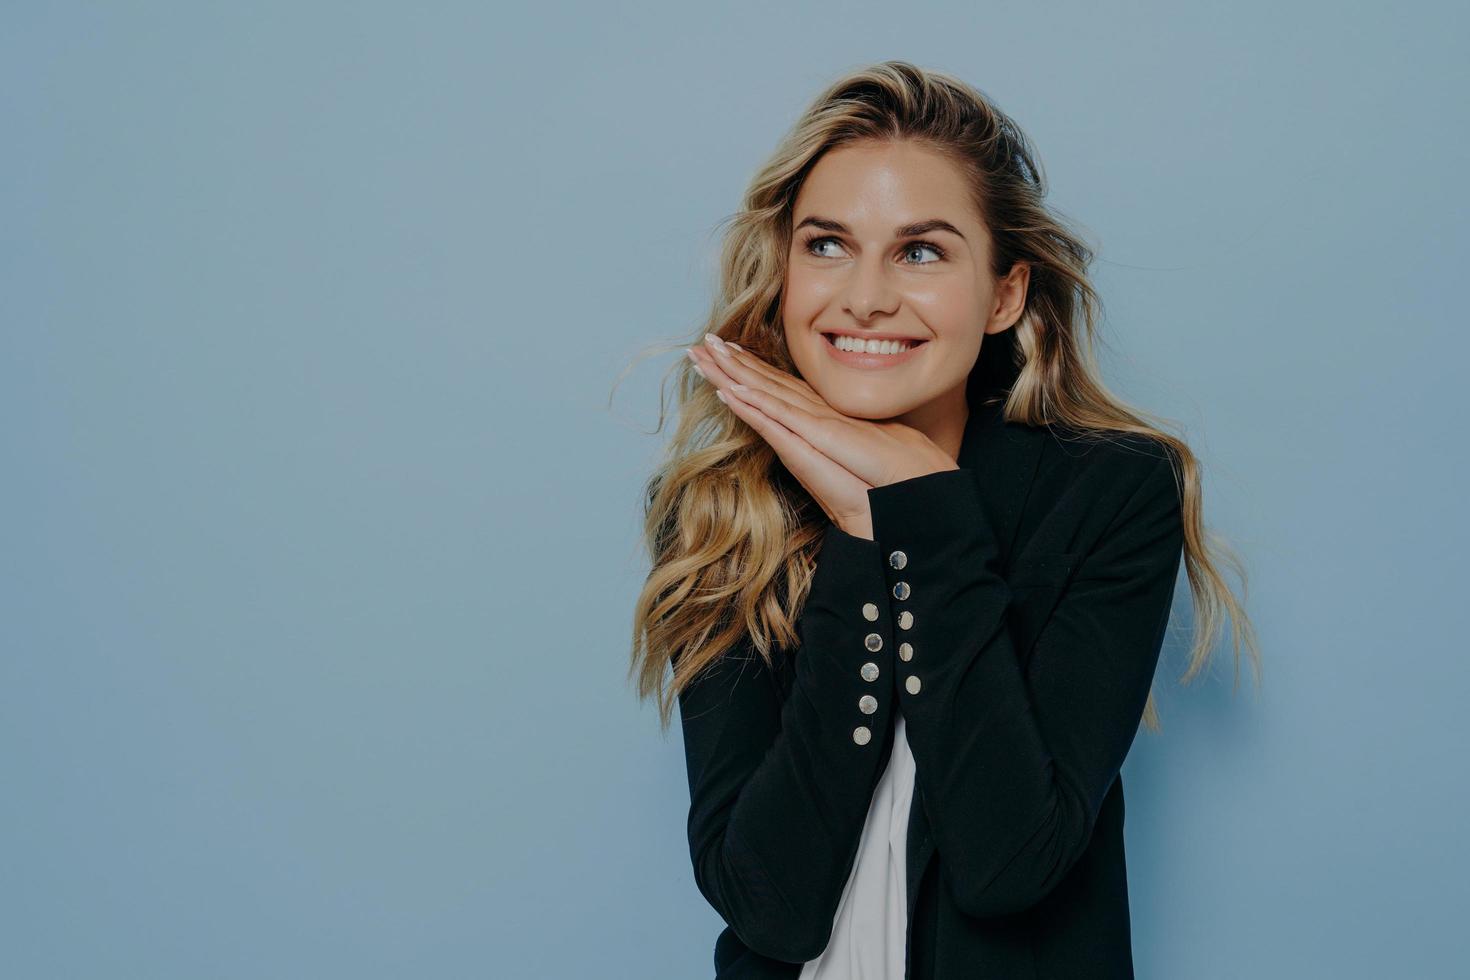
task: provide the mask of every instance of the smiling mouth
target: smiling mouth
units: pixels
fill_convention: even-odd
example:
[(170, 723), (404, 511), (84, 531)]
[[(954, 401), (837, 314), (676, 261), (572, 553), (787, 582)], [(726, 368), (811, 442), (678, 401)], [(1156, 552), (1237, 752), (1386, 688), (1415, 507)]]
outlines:
[(886, 340), (864, 340), (846, 335), (822, 333), (824, 340), (836, 349), (851, 353), (888, 355), (904, 353), (924, 344), (928, 340), (906, 340), (902, 341)]

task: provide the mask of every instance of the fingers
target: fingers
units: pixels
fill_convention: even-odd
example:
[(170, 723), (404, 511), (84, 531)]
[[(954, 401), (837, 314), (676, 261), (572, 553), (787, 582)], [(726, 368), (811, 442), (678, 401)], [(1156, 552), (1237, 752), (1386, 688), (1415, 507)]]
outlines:
[[(841, 422), (844, 418), (822, 400), (818, 406), (787, 387), (766, 382), (766, 375), (753, 370), (739, 355), (713, 353), (715, 340), (707, 340), (706, 347), (689, 348), (688, 353), (700, 373), (715, 386), (717, 395), (735, 410), (743, 406), (754, 406), (767, 427), (763, 429), (750, 423), (764, 437), (773, 423), (783, 431), (799, 437), (806, 448), (814, 451), (851, 473), (859, 473), (868, 457), (856, 445), (842, 437)], [(761, 362), (742, 351), (744, 358), (755, 363)], [(737, 410), (736, 415), (749, 421), (748, 414)], [(784, 448), (768, 438), (779, 453)]]
[[(842, 484), (844, 494), (862, 494), (869, 486), (833, 459), (816, 448), (800, 435), (780, 423), (754, 404), (742, 398), (738, 390), (725, 391), (717, 388), (716, 394), (735, 414), (753, 428), (778, 454), (787, 468), (831, 517), (832, 512), (826, 499), (827, 494), (814, 490), (815, 485), (830, 488), (836, 480)], [(744, 393), (749, 395), (750, 389), (746, 388)]]
[(806, 405), (813, 413), (823, 414), (832, 413), (832, 409), (808, 384), (769, 364), (735, 344), (723, 341), (711, 334), (706, 334), (705, 345), (700, 351), (708, 356), (707, 360), (718, 365), (721, 372), (735, 383), (768, 388)]
[(852, 448), (835, 437), (833, 419), (814, 416), (802, 406), (792, 403), (780, 395), (763, 389), (742, 384), (733, 384), (727, 391), (735, 397), (730, 399), (752, 405), (765, 417), (798, 436), (808, 445), (839, 464), (851, 469), (845, 456)]
[(747, 423), (785, 459), (788, 453), (812, 449), (799, 436), (767, 415), (758, 407), (747, 401), (734, 392), (729, 393), (717, 387), (716, 394), (736, 415)]
[(725, 361), (714, 357), (710, 351), (699, 347), (691, 347), (686, 349), (687, 354), (701, 375), (719, 390), (725, 390), (738, 382), (725, 371)]
[(792, 401), (790, 390), (780, 386), (767, 386), (757, 379), (750, 384), (740, 381), (739, 377), (750, 377), (752, 372), (733, 365), (729, 359), (713, 355), (702, 350), (699, 357), (691, 356), (702, 373), (716, 388), (717, 394), (736, 395), (735, 399), (726, 399), (753, 404), (767, 417), (814, 444), (815, 424), (819, 421), (805, 405)]

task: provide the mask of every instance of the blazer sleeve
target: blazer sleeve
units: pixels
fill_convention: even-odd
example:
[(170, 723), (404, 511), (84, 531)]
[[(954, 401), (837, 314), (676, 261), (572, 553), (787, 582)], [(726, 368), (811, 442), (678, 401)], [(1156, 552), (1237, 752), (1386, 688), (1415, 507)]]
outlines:
[(1014, 913), (1039, 903), (1063, 878), (1086, 849), (1100, 808), (1136, 735), (1154, 673), (1173, 597), (1183, 538), (1180, 504), (1168, 456), (1148, 469), (1081, 565), (1035, 642), (1028, 669), (1022, 667), (1005, 615), (1013, 595), (1002, 575), (997, 540), (983, 507), (973, 471), (964, 468), (933, 473), (868, 490), (875, 536), (882, 549), (897, 642), (911, 645), (899, 653), (896, 694), (916, 767), (916, 777), (950, 889), (958, 906), (973, 917)]
[(889, 669), (870, 646), (882, 648), (891, 632), (880, 551), (876, 541), (854, 536), (829, 523), (817, 552), (817, 563), (797, 627), (800, 644), (795, 660), (793, 688), (783, 701), (775, 681), (748, 640), (719, 657), (678, 694), (691, 800), (687, 828), (695, 881), (704, 897), (749, 948), (772, 959), (803, 963), (820, 955), (830, 940), (836, 910), (850, 874), (871, 798), (886, 758), (894, 697)]

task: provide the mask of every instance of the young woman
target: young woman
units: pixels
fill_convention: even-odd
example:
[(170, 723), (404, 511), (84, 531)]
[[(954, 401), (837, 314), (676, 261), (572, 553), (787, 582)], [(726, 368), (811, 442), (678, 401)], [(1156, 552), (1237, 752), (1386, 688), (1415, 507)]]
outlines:
[(1225, 615), (1260, 665), (1248, 623), (1206, 548), (1197, 462), (1186, 445), (1118, 402), (1099, 381), (1090, 350), (1098, 302), (1085, 273), (1092, 252), (1044, 206), (1045, 182), (1025, 135), (979, 92), (953, 77), (890, 61), (843, 78), (818, 97), (754, 182), (725, 243), (722, 294), (702, 344), (690, 349), (672, 454), (649, 482), (646, 521), (653, 566), (635, 613), (634, 667), (642, 696), (657, 693), (664, 726), (679, 703), (691, 797), (687, 832), (697, 887), (727, 924), (713, 951), (718, 978), (1115, 978), (1132, 976), (1120, 770), (1141, 720), (1158, 729), (1150, 688), (1183, 561), (1199, 628), (1185, 682), (1201, 672)]

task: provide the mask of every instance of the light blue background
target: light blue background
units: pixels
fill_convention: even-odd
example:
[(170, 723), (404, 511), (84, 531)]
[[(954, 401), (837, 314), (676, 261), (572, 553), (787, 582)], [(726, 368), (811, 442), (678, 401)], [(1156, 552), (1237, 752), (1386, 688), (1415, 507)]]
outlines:
[(1183, 588), (1158, 684), (1165, 734), (1141, 735), (1125, 769), (1135, 954), (1140, 978), (1463, 976), (1466, 887), (1465, 368), (1467, 105), (1463, 6), (1219, 5), (784, 4), (550, 5), (197, 4), (7, 4), (0, 16), (0, 411), (5, 521), (0, 547), (0, 940), (6, 976), (37, 978), (707, 977), (719, 921), (694, 888), (684, 832), (688, 794), (677, 727), (665, 739), (626, 681), (631, 605), (641, 581), (638, 496), (663, 437), (649, 437), (666, 356), (641, 362), (608, 401), (616, 377), (643, 346), (694, 331), (713, 285), (717, 224), (807, 99), (844, 69), (894, 56), (959, 74), (994, 96), (1036, 139), (1060, 209), (1093, 235), (1108, 314), (1108, 380), (1130, 401), (1179, 421), (1206, 465), (1207, 520), (1246, 556), (1267, 681), (1232, 698), (1228, 647), (1205, 686), (1177, 687), (1190, 617)]

